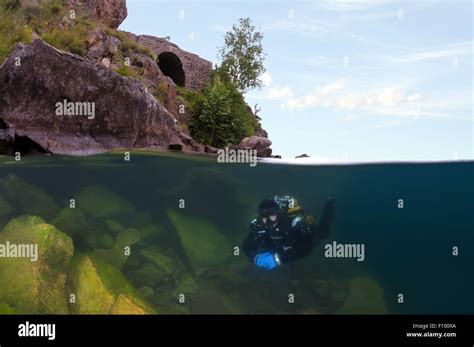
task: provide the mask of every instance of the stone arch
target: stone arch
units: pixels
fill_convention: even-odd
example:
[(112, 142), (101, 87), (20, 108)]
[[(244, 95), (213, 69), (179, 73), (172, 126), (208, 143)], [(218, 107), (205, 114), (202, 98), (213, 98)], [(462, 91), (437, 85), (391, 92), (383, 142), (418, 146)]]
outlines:
[(177, 86), (185, 87), (185, 73), (182, 62), (179, 57), (175, 54), (171, 52), (162, 52), (158, 57), (157, 62), (160, 69), (164, 75), (170, 77)]

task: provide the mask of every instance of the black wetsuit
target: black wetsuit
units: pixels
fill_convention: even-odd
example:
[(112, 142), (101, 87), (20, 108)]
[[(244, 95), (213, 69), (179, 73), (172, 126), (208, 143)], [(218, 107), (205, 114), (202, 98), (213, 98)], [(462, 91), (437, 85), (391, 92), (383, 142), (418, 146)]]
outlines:
[(250, 261), (254, 262), (256, 256), (264, 252), (277, 253), (281, 262), (286, 263), (305, 257), (311, 253), (314, 245), (329, 235), (334, 205), (334, 200), (329, 199), (326, 203), (318, 226), (315, 225), (311, 216), (303, 212), (291, 215), (283, 214), (280, 221), (277, 226), (271, 228), (266, 226), (257, 219), (255, 219), (250, 223), (249, 232), (242, 246), (243, 251)]

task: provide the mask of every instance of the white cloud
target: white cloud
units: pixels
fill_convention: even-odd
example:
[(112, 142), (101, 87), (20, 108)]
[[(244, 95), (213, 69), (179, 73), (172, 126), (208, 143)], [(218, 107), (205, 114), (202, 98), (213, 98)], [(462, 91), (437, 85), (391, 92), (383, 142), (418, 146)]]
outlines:
[(397, 63), (406, 63), (427, 60), (446, 58), (453, 58), (473, 54), (473, 44), (472, 40), (467, 42), (462, 42), (450, 45), (449, 47), (440, 49), (417, 51), (409, 54), (401, 55), (397, 57), (390, 57), (391, 60)]
[(265, 72), (264, 72), (260, 78), (260, 80), (262, 83), (263, 87), (266, 87), (270, 85), (272, 80), (272, 78), (271, 74), (267, 71)]
[(277, 88), (271, 88), (267, 93), (265, 96), (268, 99), (279, 100), (291, 98), (295, 95), (295, 93), (290, 87), (286, 86), (287, 87)]
[[(420, 104), (422, 97), (420, 93), (409, 93), (398, 88), (388, 87), (383, 88), (359, 91), (352, 91), (348, 90), (346, 81), (342, 80), (337, 80), (339, 81), (315, 88), (309, 93), (300, 96), (287, 86), (287, 89), (292, 91), (293, 97), (289, 94), (285, 95), (287, 99), (281, 104), (281, 108), (288, 109), (291, 111), (300, 111), (315, 107), (323, 107), (352, 112), (359, 112), (361, 111), (366, 113), (415, 118), (426, 115), (426, 113), (422, 113), (420, 109)], [(357, 119), (358, 115), (351, 113), (344, 117), (344, 121), (352, 121)]]
[(199, 33), (197, 32), (190, 32), (192, 33), (188, 34), (188, 38), (190, 41), (194, 41), (199, 35)]
[(291, 98), (281, 105), (282, 108), (293, 110), (301, 110), (309, 108), (318, 105), (322, 105), (327, 103), (330, 96), (340, 90), (344, 87), (344, 81), (340, 79), (340, 81), (316, 88), (309, 93), (300, 97)]
[(343, 120), (348, 121), (354, 121), (360, 118), (359, 117), (359, 116), (355, 114), (347, 114), (343, 119)]

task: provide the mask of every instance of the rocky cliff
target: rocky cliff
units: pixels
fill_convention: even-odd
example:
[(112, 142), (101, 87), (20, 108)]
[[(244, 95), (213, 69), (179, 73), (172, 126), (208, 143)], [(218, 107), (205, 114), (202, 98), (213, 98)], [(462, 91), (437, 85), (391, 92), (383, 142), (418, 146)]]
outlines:
[[(39, 39), (28, 45), (18, 44), (0, 69), (0, 118), (2, 122), (0, 136), (4, 148), (19, 146), (29, 140), (38, 145), (37, 150), (56, 154), (87, 155), (99, 153), (115, 148), (159, 147), (198, 150), (202, 148), (176, 126), (174, 117), (150, 94), (142, 83), (131, 78), (120, 76), (102, 65), (93, 63), (76, 55), (60, 51)], [(66, 112), (68, 106), (72, 112)]]

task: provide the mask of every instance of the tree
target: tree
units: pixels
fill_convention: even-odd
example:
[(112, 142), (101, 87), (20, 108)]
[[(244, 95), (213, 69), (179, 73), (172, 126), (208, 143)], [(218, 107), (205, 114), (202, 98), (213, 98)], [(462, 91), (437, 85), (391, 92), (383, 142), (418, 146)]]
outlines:
[(261, 42), (263, 38), (263, 34), (255, 30), (255, 26), (252, 25), (250, 18), (240, 18), (238, 26), (233, 25), (232, 30), (226, 33), (224, 37), (225, 43), (219, 50), (220, 57), (222, 62), (219, 68), (229, 79), (235, 85), (239, 91), (243, 93), (253, 88), (261, 87), (262, 82), (258, 77), (266, 71), (263, 65), (265, 56)]
[(251, 136), (260, 126), (257, 119), (253, 116), (242, 95), (233, 83), (222, 80), (219, 74), (214, 73), (210, 83), (206, 89), (203, 98), (199, 101), (200, 106), (195, 108), (198, 112), (193, 112), (190, 122), (190, 127), (191, 135), (197, 140), (202, 143), (211, 145), (218, 148), (222, 148), (230, 144), (238, 144), (244, 137)]

